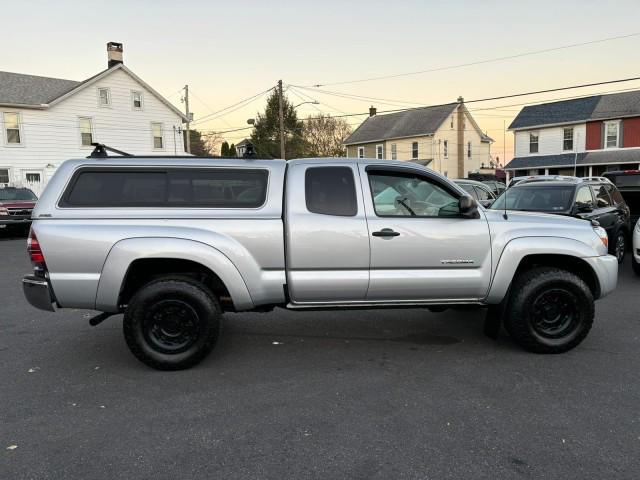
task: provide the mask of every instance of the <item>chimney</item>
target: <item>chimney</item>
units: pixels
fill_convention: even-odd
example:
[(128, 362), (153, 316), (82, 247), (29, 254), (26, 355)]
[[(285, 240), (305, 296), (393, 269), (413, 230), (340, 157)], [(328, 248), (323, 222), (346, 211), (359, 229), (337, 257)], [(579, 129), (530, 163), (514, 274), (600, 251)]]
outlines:
[(372, 105), (369, 109), (369, 113), (370, 117), (372, 117), (376, 115), (377, 111), (377, 109), (373, 106)]
[(123, 44), (115, 42), (107, 42), (108, 64), (108, 69), (118, 64), (123, 64)]

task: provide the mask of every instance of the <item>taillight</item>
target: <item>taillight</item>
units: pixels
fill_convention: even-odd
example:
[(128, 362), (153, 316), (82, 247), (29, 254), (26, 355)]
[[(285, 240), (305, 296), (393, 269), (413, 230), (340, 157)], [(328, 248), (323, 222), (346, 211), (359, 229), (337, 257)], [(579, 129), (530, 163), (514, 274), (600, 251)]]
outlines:
[(29, 254), (30, 258), (35, 270), (42, 273), (46, 270), (46, 266), (45, 259), (38, 240), (33, 230), (30, 230), (27, 245), (27, 250)]

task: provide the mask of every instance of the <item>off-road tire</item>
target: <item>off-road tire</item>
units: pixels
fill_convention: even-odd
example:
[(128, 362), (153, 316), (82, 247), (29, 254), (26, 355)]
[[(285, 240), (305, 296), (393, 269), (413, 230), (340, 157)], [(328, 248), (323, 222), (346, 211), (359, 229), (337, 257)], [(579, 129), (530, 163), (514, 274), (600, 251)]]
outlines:
[[(573, 273), (560, 269), (549, 267), (537, 267), (519, 274), (515, 280), (505, 316), (505, 328), (515, 342), (528, 351), (549, 354), (562, 353), (572, 349), (582, 342), (589, 332), (593, 323), (594, 315), (594, 300), (592, 292), (584, 281)], [(556, 317), (558, 323), (553, 319), (554, 313), (559, 313)], [(554, 333), (554, 325), (558, 332)], [(566, 318), (570, 318), (567, 324)]]
[(123, 329), (126, 342), (134, 356), (147, 365), (158, 370), (179, 370), (191, 367), (203, 360), (212, 350), (218, 338), (221, 326), (221, 309), (214, 295), (203, 285), (195, 280), (179, 277), (164, 277), (150, 282), (138, 290), (131, 299), (124, 314)]

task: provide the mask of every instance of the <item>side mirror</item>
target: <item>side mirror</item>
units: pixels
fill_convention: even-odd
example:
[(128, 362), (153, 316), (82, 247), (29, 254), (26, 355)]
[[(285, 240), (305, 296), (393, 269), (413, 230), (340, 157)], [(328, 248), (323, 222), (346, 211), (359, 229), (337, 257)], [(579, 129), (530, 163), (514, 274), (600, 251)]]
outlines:
[(580, 205), (576, 205), (575, 209), (576, 213), (589, 213), (593, 212), (593, 206), (588, 204), (584, 204)]
[(466, 195), (459, 198), (459, 207), (460, 215), (466, 218), (480, 218), (476, 201), (469, 195)]

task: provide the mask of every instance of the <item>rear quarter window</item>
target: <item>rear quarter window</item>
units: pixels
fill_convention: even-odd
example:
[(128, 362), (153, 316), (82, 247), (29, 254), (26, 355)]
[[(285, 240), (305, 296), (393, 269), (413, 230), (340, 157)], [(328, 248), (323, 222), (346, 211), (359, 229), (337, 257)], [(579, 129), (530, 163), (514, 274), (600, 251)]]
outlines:
[(205, 208), (258, 208), (265, 203), (268, 181), (268, 171), (261, 169), (148, 169), (144, 170), (126, 169), (84, 169), (75, 173), (60, 202), (60, 207), (71, 208), (124, 208), (128, 207)]

